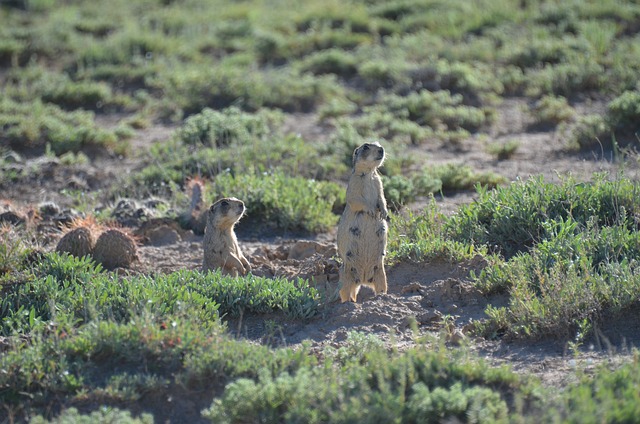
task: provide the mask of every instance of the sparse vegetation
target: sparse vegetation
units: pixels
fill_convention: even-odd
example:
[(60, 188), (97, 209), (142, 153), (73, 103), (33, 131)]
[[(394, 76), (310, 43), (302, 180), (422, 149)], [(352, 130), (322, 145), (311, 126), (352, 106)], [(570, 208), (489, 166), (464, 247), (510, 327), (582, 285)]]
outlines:
[(487, 152), (493, 155), (499, 160), (505, 160), (510, 158), (514, 156), (520, 146), (520, 142), (516, 140), (510, 140), (504, 143), (497, 142), (489, 144), (487, 147)]
[[(344, 190), (354, 147), (369, 139), (381, 140), (388, 154), (381, 172), (391, 211), (387, 265), (409, 262), (483, 263), (472, 279), (474, 290), (506, 297), (503, 306), (487, 306), (485, 319), (472, 321), (467, 334), (489, 338), (568, 340), (574, 348), (605, 320), (637, 308), (640, 291), (639, 187), (635, 179), (621, 175), (594, 175), (590, 182), (567, 179), (555, 184), (538, 177), (509, 183), (503, 175), (476, 169), (455, 156), (473, 144), (501, 161), (528, 150), (523, 139), (497, 144), (492, 137), (504, 135), (503, 95), (528, 106), (534, 129), (547, 131), (567, 152), (632, 153), (638, 146), (640, 51), (638, 2), (613, 0), (554, 2), (499, 0), (433, 2), (412, 0), (233, 2), (226, 0), (98, 1), (13, 0), (0, 2), (0, 191), (0, 320), (0, 422), (142, 422), (165, 421), (173, 404), (196, 405), (192, 416), (214, 422), (369, 422), (385, 421), (422, 422), (633, 422), (640, 414), (638, 352), (621, 364), (575, 372), (560, 392), (532, 378), (484, 363), (464, 348), (454, 348), (435, 336), (415, 336), (414, 346), (399, 349), (368, 334), (352, 332), (335, 336), (336, 347), (300, 343), (296, 349), (243, 340), (243, 334), (226, 325), (257, 317), (263, 326), (324, 320), (333, 298), (305, 280), (249, 275), (238, 279), (192, 270), (139, 274), (134, 270), (108, 270), (131, 265), (136, 256), (134, 239), (117, 236), (122, 245), (96, 243), (91, 232), (71, 230), (54, 253), (60, 227), (83, 212), (105, 222), (114, 199), (144, 194), (163, 198), (162, 219), (179, 217), (189, 179), (202, 181), (204, 204), (224, 195), (242, 198), (248, 208), (238, 230), (316, 235), (333, 230), (344, 205)], [(38, 187), (38, 199), (54, 194), (65, 201), (51, 210), (10, 203), (22, 187)], [(432, 196), (476, 189), (475, 200), (449, 215), (440, 212)], [(447, 160), (425, 167), (434, 148), (448, 151)], [(428, 206), (413, 212), (405, 206), (428, 200)], [(108, 160), (119, 165), (113, 172), (101, 169)]]

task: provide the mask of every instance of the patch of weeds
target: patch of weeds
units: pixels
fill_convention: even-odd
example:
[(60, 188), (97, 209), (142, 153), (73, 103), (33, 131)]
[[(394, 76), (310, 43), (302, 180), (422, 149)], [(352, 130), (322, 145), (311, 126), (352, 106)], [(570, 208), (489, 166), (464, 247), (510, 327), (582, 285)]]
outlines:
[(536, 125), (546, 125), (555, 126), (561, 123), (569, 120), (574, 116), (575, 112), (573, 108), (568, 103), (566, 97), (558, 97), (551, 95), (545, 95), (537, 101), (531, 110)]
[(547, 408), (539, 413), (541, 419), (553, 421), (578, 422), (584, 420), (584, 417), (589, 417), (602, 422), (619, 420), (620, 421), (633, 420), (636, 414), (640, 413), (637, 402), (638, 396), (637, 392), (639, 364), (638, 352), (634, 350), (632, 359), (615, 370), (606, 365), (598, 366), (593, 374), (589, 373), (581, 377), (579, 381), (570, 385), (557, 400), (553, 408)]
[(247, 144), (255, 140), (263, 140), (283, 119), (282, 113), (262, 109), (257, 113), (253, 114), (243, 112), (236, 107), (232, 107), (218, 111), (206, 108), (201, 112), (186, 119), (184, 123), (176, 132), (177, 139), (184, 144), (202, 144), (213, 147)]
[(506, 160), (511, 158), (515, 155), (521, 144), (518, 140), (510, 140), (504, 143), (500, 142), (496, 142), (492, 143), (487, 146), (487, 152), (493, 156), (495, 156), (497, 160)]
[(414, 174), (409, 177), (405, 177), (401, 175), (386, 176), (382, 176), (385, 197), (392, 209), (398, 209), (402, 206), (414, 201), (419, 197), (429, 195), (438, 192), (442, 189), (442, 181), (436, 176), (426, 171)]
[(592, 149), (596, 148), (605, 149), (615, 148), (619, 140), (625, 144), (636, 142), (638, 135), (638, 127), (637, 123), (640, 118), (640, 94), (636, 91), (625, 91), (619, 96), (615, 98), (608, 104), (606, 115), (589, 115), (580, 117), (577, 121), (569, 130), (569, 147), (576, 146), (581, 149)]
[(416, 262), (422, 262), (434, 259), (443, 259), (455, 263), (470, 259), (478, 254), (487, 256), (487, 249), (482, 246), (475, 246), (471, 243), (454, 240), (447, 235), (446, 226), (447, 219), (438, 209), (434, 199), (419, 215), (407, 212), (393, 216), (390, 227), (388, 250), (388, 262), (392, 264), (405, 260)]
[(570, 36), (565, 36), (559, 39), (557, 39), (542, 35), (537, 36), (532, 34), (533, 39), (516, 38), (517, 45), (514, 45), (512, 49), (505, 50), (509, 56), (507, 62), (522, 69), (529, 68), (536, 68), (551, 65), (570, 63), (579, 57), (591, 54), (591, 47), (587, 41), (583, 39)]
[(218, 272), (213, 273), (209, 272), (202, 278), (198, 278), (197, 274), (179, 273), (174, 277), (184, 280), (191, 289), (198, 290), (200, 294), (215, 301), (219, 306), (219, 314), (236, 317), (249, 313), (260, 314), (279, 312), (283, 312), (291, 318), (302, 319), (310, 318), (317, 313), (319, 305), (319, 293), (305, 281), (301, 280), (294, 282), (279, 278), (273, 279), (254, 276), (250, 275), (241, 279), (221, 276)]
[(485, 268), (480, 274), (477, 281), (481, 288), (491, 291), (508, 289), (512, 299), (508, 307), (487, 310), (491, 326), (511, 337), (531, 338), (548, 337), (571, 338), (585, 320), (596, 321), (602, 316), (617, 313), (635, 304), (635, 298), (640, 292), (640, 283), (637, 259), (640, 255), (640, 241), (635, 233), (621, 227), (609, 227), (597, 228), (591, 224), (585, 229), (580, 229), (575, 221), (570, 219), (563, 221), (547, 221), (544, 225), (551, 234), (529, 253), (516, 256), (507, 262)]
[(401, 60), (395, 61), (386, 59), (381, 57), (381, 58), (368, 59), (361, 62), (357, 65), (358, 76), (362, 79), (364, 84), (368, 89), (375, 90), (381, 88), (389, 89), (394, 87), (411, 86), (411, 79), (408, 70), (408, 65)]
[(617, 132), (629, 132), (633, 133), (637, 136), (640, 129), (639, 123), (640, 121), (640, 91), (625, 91), (619, 96), (612, 100), (607, 107), (607, 123)]
[(256, 140), (244, 145), (234, 145), (222, 148), (198, 147), (189, 147), (171, 142), (155, 147), (152, 154), (153, 161), (131, 177), (127, 190), (134, 191), (138, 188), (149, 189), (156, 194), (167, 193), (174, 195), (177, 188), (194, 175), (210, 180), (223, 173), (242, 174), (281, 173), (306, 178), (322, 180), (341, 177), (346, 171), (348, 166), (339, 162), (335, 158), (299, 137), (293, 135), (283, 136), (272, 134), (267, 140)]
[(334, 74), (341, 77), (350, 77), (356, 74), (357, 70), (357, 60), (354, 55), (343, 50), (334, 48), (318, 52), (305, 57), (299, 66), (302, 71), (318, 75), (327, 74)]
[(424, 127), (417, 123), (408, 119), (408, 113), (404, 111), (391, 112), (382, 107), (377, 106), (365, 107), (362, 114), (358, 116), (340, 118), (336, 123), (337, 129), (333, 136), (333, 140), (343, 141), (348, 140), (345, 144), (357, 146), (357, 140), (365, 138), (381, 138), (389, 141), (393, 144), (409, 144), (419, 145), (432, 138), (444, 139), (451, 132), (443, 131), (437, 132), (430, 128)]
[(103, 407), (96, 411), (86, 414), (80, 413), (76, 408), (70, 408), (64, 411), (55, 418), (49, 420), (40, 415), (32, 418), (30, 422), (34, 424), (106, 424), (112, 423), (131, 424), (153, 424), (153, 415), (144, 413), (139, 417), (133, 417), (130, 411), (122, 410), (117, 408)]
[(33, 66), (18, 72), (11, 72), (8, 78), (11, 83), (5, 87), (6, 93), (16, 100), (29, 101), (35, 98), (40, 98), (43, 102), (55, 104), (66, 110), (84, 109), (98, 111), (120, 111), (135, 108), (135, 101), (126, 95), (114, 93), (112, 87), (106, 83), (86, 80), (73, 81), (68, 75), (51, 72), (37, 66)]
[(452, 163), (435, 166), (430, 170), (431, 174), (442, 182), (442, 190), (445, 191), (469, 190), (479, 185), (483, 187), (495, 188), (507, 182), (504, 176), (491, 172), (475, 172), (471, 167)]
[(612, 134), (610, 126), (604, 117), (600, 115), (587, 115), (579, 117), (573, 125), (569, 126), (569, 132), (567, 140), (567, 148), (572, 149), (585, 150), (602, 149), (611, 145)]
[(381, 349), (385, 346), (378, 337), (372, 334), (366, 334), (356, 331), (348, 331), (345, 343), (341, 346), (337, 348), (327, 346), (323, 352), (326, 357), (340, 364), (344, 364), (353, 362), (357, 363), (361, 363), (365, 362), (367, 354), (377, 349)]
[(58, 155), (69, 151), (78, 152), (84, 148), (93, 146), (112, 149), (118, 153), (126, 153), (127, 146), (121, 142), (114, 132), (102, 129), (95, 124), (93, 113), (85, 111), (66, 112), (54, 105), (44, 104), (39, 101), (27, 103), (19, 103), (6, 98), (0, 100), (0, 134), (10, 146), (18, 150), (33, 148), (43, 148), (46, 144), (50, 145), (52, 151)]
[(541, 69), (529, 73), (530, 83), (527, 90), (529, 95), (537, 95), (546, 93), (565, 96), (569, 96), (576, 92), (593, 91), (599, 91), (607, 85), (605, 68), (600, 64), (595, 62), (583, 60), (569, 63), (562, 63), (555, 65), (548, 65)]
[[(52, 253), (46, 254), (34, 271), (34, 276), (22, 284), (11, 287), (0, 303), (3, 334), (11, 334), (12, 330), (22, 333), (53, 319), (59, 315), (72, 317), (80, 322), (87, 322), (93, 319), (108, 319), (120, 322), (130, 319), (132, 315), (146, 313), (173, 315), (189, 310), (195, 318), (201, 319), (203, 323), (209, 322), (217, 317), (218, 304), (212, 299), (201, 294), (196, 283), (185, 284), (186, 275), (178, 275), (159, 278), (141, 277), (118, 280), (113, 275), (107, 274), (89, 258), (79, 258)], [(189, 281), (203, 282), (201, 274), (198, 281), (191, 277)]]
[[(272, 375), (263, 372), (257, 379), (242, 378), (229, 384), (222, 395), (204, 412), (204, 416), (213, 422), (229, 423), (250, 421), (258, 417), (267, 421), (277, 420), (310, 422), (385, 421), (396, 419), (408, 422), (428, 422), (443, 419), (470, 419), (485, 422), (506, 419), (508, 408), (506, 402), (494, 385), (499, 382), (523, 388), (524, 384), (506, 373), (494, 374), (477, 362), (450, 359), (429, 350), (411, 349), (400, 354), (387, 352), (369, 337), (356, 342), (364, 349), (353, 356), (345, 349), (345, 364), (328, 362), (323, 366), (299, 369), (295, 372)], [(343, 399), (349, 399), (346, 406)]]
[(60, 164), (67, 166), (82, 165), (87, 165), (91, 162), (87, 155), (82, 152), (75, 153), (73, 152), (67, 152), (59, 156)]
[(634, 211), (640, 207), (634, 197), (638, 190), (636, 184), (626, 178), (619, 178), (615, 181), (607, 181), (605, 174), (594, 175), (594, 182), (577, 184), (569, 178), (559, 184), (545, 183), (542, 178), (533, 178), (526, 181), (518, 181), (504, 187), (498, 187), (494, 190), (478, 187), (478, 199), (474, 203), (461, 207), (448, 224), (452, 236), (456, 239), (490, 247), (509, 257), (520, 251), (524, 251), (547, 238), (548, 234), (543, 223), (549, 220), (572, 219), (583, 226), (593, 218), (600, 226), (610, 226), (623, 221), (628, 226), (632, 225)]
[(217, 109), (233, 106), (249, 111), (255, 111), (262, 107), (274, 108), (289, 112), (308, 112), (313, 110), (331, 96), (340, 95), (342, 90), (330, 75), (324, 76), (316, 76), (309, 74), (298, 74), (290, 69), (259, 72), (228, 66), (192, 66), (186, 69), (181, 65), (170, 66), (166, 70), (155, 77), (151, 83), (154, 88), (163, 91), (170, 102), (164, 102), (161, 106), (163, 115), (169, 117), (177, 115), (197, 113), (207, 106)]
[(404, 112), (408, 114), (407, 118), (421, 125), (437, 129), (443, 126), (449, 130), (463, 129), (471, 131), (477, 130), (491, 120), (486, 112), (480, 109), (462, 104), (463, 98), (458, 94), (452, 94), (448, 91), (440, 91), (434, 92), (423, 90), (416, 93), (412, 93), (405, 97), (394, 95), (386, 96), (381, 103), (393, 113), (400, 113)]
[(299, 230), (313, 233), (324, 232), (335, 226), (337, 222), (337, 217), (331, 210), (340, 209), (339, 205), (344, 205), (344, 188), (335, 183), (309, 180), (298, 177), (290, 177), (278, 171), (273, 173), (233, 175), (229, 173), (219, 174), (207, 189), (207, 198), (212, 199), (231, 196), (241, 198), (245, 202), (248, 217), (269, 226), (286, 230)]
[(334, 118), (336, 118), (355, 113), (358, 109), (357, 104), (347, 99), (338, 98), (334, 98), (329, 100), (323, 105), (318, 109), (318, 113), (320, 121), (325, 121)]
[(90, 257), (79, 258), (66, 254), (52, 253), (44, 256), (38, 263), (34, 271), (36, 275), (43, 277), (50, 276), (63, 283), (76, 284), (80, 284), (91, 279), (102, 272), (102, 266), (92, 261)]

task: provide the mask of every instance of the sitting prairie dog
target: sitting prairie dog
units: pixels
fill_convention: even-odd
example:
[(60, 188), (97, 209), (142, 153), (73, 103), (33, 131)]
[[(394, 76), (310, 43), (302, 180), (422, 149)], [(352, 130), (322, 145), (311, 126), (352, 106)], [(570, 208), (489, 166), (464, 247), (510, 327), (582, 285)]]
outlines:
[(378, 293), (387, 293), (387, 281), (384, 266), (384, 259), (387, 241), (387, 222), (388, 212), (381, 179), (377, 171), (384, 161), (384, 149), (378, 142), (373, 143), (365, 143), (353, 151), (353, 170), (348, 183), (346, 195), (346, 206), (339, 223), (337, 238), (338, 253), (342, 260), (340, 271), (340, 280), (342, 284), (340, 291), (341, 302), (345, 302), (349, 300), (355, 302), (361, 285), (371, 286)]
[(207, 211), (205, 235), (203, 241), (204, 255), (203, 270), (221, 269), (223, 274), (234, 276), (245, 275), (251, 270), (250, 265), (239, 247), (234, 230), (235, 225), (243, 215), (245, 211), (244, 203), (240, 200), (235, 198), (222, 198), (215, 202)]

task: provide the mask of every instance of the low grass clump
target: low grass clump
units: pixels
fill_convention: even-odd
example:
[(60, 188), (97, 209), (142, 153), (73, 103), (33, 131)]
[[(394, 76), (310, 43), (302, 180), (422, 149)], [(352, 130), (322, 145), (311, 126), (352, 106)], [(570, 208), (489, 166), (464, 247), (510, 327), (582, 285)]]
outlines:
[(448, 130), (464, 129), (470, 131), (475, 131), (492, 120), (489, 112), (476, 107), (464, 105), (462, 94), (451, 94), (448, 90), (436, 91), (421, 90), (404, 97), (391, 95), (382, 100), (382, 105), (394, 113), (405, 113), (407, 118), (422, 126), (427, 126), (437, 129), (443, 126)]
[(614, 315), (634, 304), (640, 292), (637, 261), (640, 256), (640, 240), (637, 236), (637, 185), (629, 179), (606, 180), (604, 175), (600, 175), (591, 183), (578, 184), (568, 180), (559, 185), (544, 183), (540, 178), (518, 183), (491, 191), (479, 190), (479, 199), (474, 203), (464, 207), (447, 223), (449, 234), (456, 240), (476, 246), (484, 246), (505, 256), (507, 260), (486, 268), (477, 277), (476, 284), (486, 292), (507, 291), (511, 297), (510, 306), (502, 308), (490, 308), (486, 311), (491, 320), (483, 330), (518, 337), (533, 337), (552, 336), (566, 338), (582, 323), (591, 323), (606, 315)]
[(523, 252), (549, 237), (549, 227), (545, 226), (546, 221), (573, 219), (583, 228), (591, 221), (600, 226), (621, 225), (629, 230), (634, 228), (634, 215), (640, 206), (636, 200), (638, 188), (631, 180), (623, 177), (613, 181), (606, 180), (606, 174), (598, 174), (592, 183), (577, 183), (569, 178), (561, 184), (546, 183), (540, 178), (535, 178), (525, 181), (517, 181), (506, 187), (499, 187), (491, 191), (482, 188), (478, 190), (479, 197), (477, 201), (461, 208), (449, 225), (452, 236), (457, 239), (477, 244), (490, 246), (508, 258), (519, 252)]
[(640, 239), (638, 235), (637, 211), (640, 205), (637, 200), (638, 184), (622, 176), (610, 182), (603, 173), (595, 176), (593, 182), (577, 184), (569, 178), (561, 184), (546, 183), (539, 177), (490, 190), (478, 187), (478, 199), (473, 203), (462, 207), (455, 215), (446, 218), (432, 206), (419, 215), (394, 216), (390, 230), (389, 245), (389, 264), (405, 259), (418, 262), (441, 258), (453, 262), (462, 262), (479, 254), (487, 259), (488, 265), (474, 277), (475, 285), (485, 293), (506, 292), (511, 297), (507, 307), (488, 307), (486, 313), (489, 318), (486, 322), (476, 322), (478, 332), (491, 337), (537, 338), (550, 337), (569, 339), (578, 331), (586, 334), (604, 317), (612, 317), (636, 305), (640, 290)]
[(604, 316), (615, 316), (622, 311), (636, 304), (640, 289), (640, 269), (636, 260), (640, 255), (640, 240), (635, 231), (630, 231), (618, 226), (598, 228), (592, 226), (579, 232), (577, 222), (570, 221), (548, 222), (547, 226), (554, 226), (557, 234), (548, 240), (540, 243), (528, 254), (517, 255), (506, 262), (486, 268), (478, 277), (479, 286), (487, 290), (508, 290), (512, 299), (508, 308), (488, 308), (489, 324), (484, 329), (514, 337), (537, 337), (550, 336), (568, 339), (582, 326), (589, 332), (591, 326)]
[(461, 262), (472, 258), (478, 254), (485, 256), (490, 256), (486, 247), (462, 241), (455, 240), (448, 236), (445, 226), (448, 220), (438, 209), (434, 199), (428, 205), (420, 214), (414, 214), (410, 212), (394, 215), (391, 221), (388, 246), (388, 264), (393, 264), (402, 261), (420, 262), (441, 259), (452, 263)]
[(4, 88), (4, 93), (12, 99), (22, 101), (29, 101), (35, 98), (40, 98), (43, 102), (55, 104), (66, 110), (82, 109), (96, 111), (114, 111), (133, 110), (138, 106), (132, 97), (119, 93), (115, 93), (111, 85), (105, 82), (80, 79), (75, 81), (66, 74), (59, 74), (38, 66), (34, 66), (18, 72), (14, 71), (10, 73), (8, 78), (9, 82)]
[(234, 66), (200, 66), (192, 65), (186, 68), (178, 63), (168, 67), (150, 82), (152, 89), (162, 91), (170, 101), (162, 102), (160, 115), (170, 118), (196, 113), (207, 107), (218, 109), (232, 106), (236, 106), (247, 111), (255, 111), (263, 107), (278, 109), (288, 112), (310, 112), (332, 96), (341, 95), (342, 90), (330, 76), (316, 76), (305, 73), (301, 74), (291, 70), (278, 70), (258, 72)]
[(506, 160), (512, 158), (516, 154), (518, 149), (520, 148), (521, 144), (518, 140), (509, 140), (503, 143), (499, 142), (490, 143), (487, 147), (487, 152), (494, 156), (498, 160)]
[(640, 137), (638, 123), (640, 119), (640, 90), (626, 91), (614, 99), (608, 104), (607, 111), (607, 119), (610, 126), (616, 131), (623, 134), (631, 133), (631, 136)]
[(229, 173), (220, 174), (213, 180), (207, 191), (207, 197), (211, 199), (234, 196), (243, 200), (247, 208), (247, 218), (272, 228), (302, 231), (313, 233), (325, 232), (337, 225), (338, 216), (332, 210), (341, 210), (344, 204), (344, 188), (335, 183), (315, 181), (297, 177), (289, 177), (279, 171), (271, 174), (255, 174), (233, 175)]
[(262, 110), (255, 114), (245, 113), (235, 107), (217, 111), (207, 108), (201, 112), (186, 119), (184, 123), (179, 129), (176, 134), (177, 139), (186, 145), (197, 144), (213, 147), (248, 144), (257, 140), (264, 140), (282, 121), (282, 115), (274, 111)]
[(540, 125), (556, 126), (561, 123), (569, 120), (574, 116), (575, 112), (565, 97), (558, 97), (550, 95), (545, 95), (536, 102), (531, 111), (535, 121), (535, 124)]
[(275, 375), (263, 373), (256, 379), (239, 379), (229, 384), (220, 398), (216, 399), (204, 414), (211, 422), (230, 423), (246, 422), (259, 418), (266, 421), (301, 422), (317, 423), (326, 422), (373, 422), (395, 420), (406, 422), (429, 422), (444, 419), (470, 419), (479, 422), (495, 422), (507, 419), (509, 408), (497, 385), (511, 386), (522, 393), (526, 392), (526, 383), (503, 369), (490, 370), (485, 364), (461, 358), (449, 358), (441, 352), (414, 348), (402, 353), (385, 351), (383, 347), (372, 344), (363, 334), (351, 333), (346, 345), (338, 350), (326, 349), (324, 365), (313, 368), (301, 368), (294, 372)]
[(113, 275), (102, 272), (102, 267), (88, 257), (80, 258), (52, 253), (45, 255), (34, 269), (33, 276), (23, 283), (12, 286), (4, 296), (0, 305), (3, 334), (22, 333), (45, 324), (61, 313), (73, 322), (84, 323), (94, 319), (122, 322), (129, 320), (135, 315), (146, 313), (170, 315), (188, 311), (205, 321), (214, 319), (221, 314), (237, 316), (241, 313), (263, 313), (280, 311), (292, 317), (305, 318), (315, 315), (318, 307), (318, 293), (301, 281), (295, 284), (286, 280), (260, 278), (252, 276), (242, 279), (224, 277), (217, 273), (181, 272), (155, 277), (132, 277), (119, 280)]
[(463, 190), (468, 190), (478, 185), (488, 188), (494, 188), (507, 182), (505, 178), (493, 172), (475, 172), (472, 167), (451, 163), (426, 168), (421, 172), (414, 173), (408, 177), (402, 175), (382, 176), (386, 200), (395, 209), (414, 201), (418, 198), (437, 193), (448, 193)]
[(0, 135), (11, 148), (21, 151), (29, 149), (40, 149), (44, 151), (45, 146), (49, 145), (52, 152), (59, 155), (68, 152), (76, 152), (89, 147), (99, 147), (113, 150), (119, 153), (126, 153), (127, 146), (114, 131), (99, 128), (94, 121), (94, 113), (87, 111), (79, 111), (67, 112), (54, 105), (42, 103), (38, 101), (26, 103), (16, 102), (4, 97), (0, 102)]
[(575, 145), (582, 149), (591, 149), (595, 148), (606, 149), (616, 148), (621, 145), (626, 146), (637, 142), (640, 136), (637, 123), (640, 118), (640, 92), (636, 91), (626, 91), (608, 103), (606, 113), (602, 115), (588, 115), (578, 118), (577, 122), (570, 130), (568, 139), (569, 147)]

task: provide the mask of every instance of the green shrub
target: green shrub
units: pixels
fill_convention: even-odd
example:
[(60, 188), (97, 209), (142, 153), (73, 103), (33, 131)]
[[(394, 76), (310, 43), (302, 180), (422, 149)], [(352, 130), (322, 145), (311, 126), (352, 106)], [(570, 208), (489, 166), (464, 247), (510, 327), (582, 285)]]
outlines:
[(532, 109), (532, 114), (536, 123), (536, 124), (547, 125), (556, 125), (569, 120), (574, 116), (575, 112), (573, 108), (568, 103), (566, 97), (558, 97), (551, 95), (545, 95), (537, 101)]
[[(510, 377), (491, 376), (480, 364), (467, 364), (455, 365), (450, 359), (436, 358), (433, 351), (412, 349), (399, 355), (391, 355), (374, 345), (352, 357), (338, 369), (328, 366), (302, 369), (292, 373), (284, 373), (274, 376), (264, 373), (257, 379), (239, 379), (229, 384), (220, 398), (215, 399), (211, 407), (204, 412), (205, 417), (215, 423), (234, 423), (258, 421), (303, 422), (313, 423), (330, 422), (386, 422), (396, 420), (410, 423), (469, 419), (475, 422), (493, 422), (506, 420), (508, 408), (501, 394), (493, 388), (493, 381), (506, 380)], [(450, 383), (462, 376), (466, 376), (465, 382)]]
[[(182, 184), (195, 175), (209, 180), (222, 172), (229, 172), (233, 174), (257, 174), (278, 172), (283, 174), (319, 180), (337, 179), (342, 177), (351, 163), (341, 163), (342, 156), (337, 160), (337, 150), (332, 146), (309, 143), (297, 135), (284, 136), (278, 132), (270, 133), (260, 138), (250, 137), (245, 128), (234, 128), (237, 134), (241, 136), (242, 140), (236, 137), (234, 143), (245, 143), (219, 147), (186, 146), (176, 138), (169, 142), (153, 146), (151, 154), (152, 161), (148, 165), (132, 175), (127, 189), (150, 189), (157, 194), (164, 193)], [(184, 131), (188, 139), (197, 140), (197, 131), (193, 131), (193, 126), (183, 126), (178, 132)], [(263, 115), (246, 115), (256, 118)], [(198, 117), (196, 122), (202, 122)]]
[(352, 114), (358, 110), (358, 106), (353, 102), (347, 99), (335, 98), (330, 100), (319, 108), (318, 112), (320, 121), (325, 121), (330, 119)]
[(517, 140), (510, 140), (504, 143), (498, 142), (491, 143), (487, 147), (487, 152), (494, 156), (499, 160), (505, 160), (510, 158), (515, 155), (520, 146), (520, 142)]
[(570, 126), (570, 130), (567, 141), (568, 148), (576, 148), (584, 150), (588, 150), (596, 148), (607, 148), (611, 146), (612, 135), (610, 126), (602, 115), (586, 115), (578, 118), (574, 125)]
[(220, 147), (232, 145), (248, 144), (253, 141), (264, 139), (278, 123), (282, 122), (282, 115), (275, 112), (262, 110), (255, 114), (245, 113), (235, 107), (217, 111), (206, 108), (200, 113), (189, 117), (177, 131), (176, 136), (180, 142), (187, 144), (202, 144), (214, 147)]
[(217, 109), (235, 106), (247, 111), (255, 111), (262, 107), (275, 108), (288, 112), (310, 112), (331, 95), (340, 95), (341, 89), (330, 76), (315, 76), (308, 74), (300, 75), (290, 69), (257, 72), (229, 65), (225, 66), (191, 66), (186, 68), (182, 65), (175, 64), (166, 68), (149, 82), (154, 89), (162, 90), (169, 101), (164, 102), (162, 106), (164, 115), (169, 116), (176, 113), (190, 114), (199, 112), (206, 107)]
[(302, 71), (319, 75), (322, 74), (334, 74), (343, 77), (349, 77), (355, 74), (357, 70), (356, 68), (357, 64), (356, 58), (352, 54), (342, 50), (334, 48), (318, 52), (308, 56), (302, 62), (300, 66)]
[(594, 421), (607, 422), (614, 422), (633, 421), (640, 411), (638, 405), (638, 362), (637, 353), (634, 353), (631, 361), (615, 369), (603, 365), (596, 368), (594, 375), (587, 373), (576, 382), (570, 385), (562, 394), (554, 407), (546, 408), (539, 412), (539, 418), (544, 420), (577, 423), (584, 421), (586, 417), (592, 417)]
[(250, 275), (241, 279), (222, 277), (217, 273), (209, 273), (203, 278), (193, 274), (183, 273), (175, 276), (185, 282), (191, 288), (207, 298), (214, 300), (219, 306), (219, 312), (222, 316), (229, 315), (235, 317), (250, 313), (259, 314), (282, 312), (291, 318), (302, 319), (310, 318), (318, 312), (319, 304), (319, 293), (305, 281), (299, 279), (296, 283), (280, 278), (273, 279), (254, 276)]
[(478, 284), (486, 290), (491, 291), (508, 289), (512, 299), (508, 307), (487, 310), (490, 328), (511, 337), (532, 338), (546, 337), (571, 338), (583, 322), (595, 323), (603, 316), (613, 316), (635, 304), (635, 300), (640, 290), (640, 279), (637, 259), (640, 255), (640, 240), (636, 233), (622, 227), (604, 227), (599, 229), (592, 226), (581, 231), (576, 222), (569, 219), (565, 221), (546, 221), (545, 227), (549, 233), (548, 238), (537, 244), (530, 254), (516, 256), (506, 263), (485, 268), (478, 277)]
[(107, 424), (116, 422), (124, 424), (153, 424), (153, 416), (149, 414), (143, 414), (138, 418), (132, 418), (130, 411), (125, 411), (115, 408), (104, 408), (86, 415), (79, 413), (76, 408), (71, 408), (61, 413), (59, 416), (51, 420), (47, 420), (41, 416), (35, 417), (29, 421), (35, 424)]
[(511, 51), (507, 50), (511, 55), (507, 62), (523, 69), (528, 68), (534, 68), (573, 62), (576, 58), (586, 56), (591, 53), (591, 47), (586, 40), (568, 36), (565, 36), (559, 39), (547, 38), (537, 39), (538, 34), (535, 34), (533, 40), (529, 39), (517, 40), (523, 43)]
[(600, 226), (610, 226), (620, 222), (631, 225), (633, 215), (639, 206), (634, 197), (638, 190), (633, 182), (625, 178), (610, 182), (606, 180), (604, 175), (596, 175), (593, 183), (577, 184), (569, 178), (560, 184), (545, 183), (541, 178), (533, 178), (526, 181), (517, 181), (506, 187), (500, 187), (490, 191), (483, 188), (478, 191), (479, 197), (476, 202), (462, 207), (449, 224), (451, 234), (455, 239), (492, 247), (508, 257), (520, 251), (524, 251), (549, 237), (543, 224), (545, 221), (571, 218), (581, 225), (586, 225), (592, 218)]
[(439, 165), (430, 170), (431, 174), (442, 182), (442, 191), (468, 190), (479, 185), (488, 188), (494, 188), (507, 182), (505, 178), (495, 173), (489, 171), (480, 173), (473, 171), (472, 167), (451, 163)]
[(94, 121), (94, 113), (83, 111), (65, 112), (56, 106), (44, 104), (39, 101), (28, 103), (19, 103), (5, 98), (0, 101), (0, 134), (8, 143), (12, 147), (19, 150), (30, 148), (44, 148), (48, 143), (55, 154), (62, 154), (69, 151), (76, 152), (84, 148), (93, 146), (113, 149), (120, 153), (126, 153), (126, 146), (119, 142), (118, 138), (113, 132), (98, 128)]
[(396, 208), (403, 204), (414, 201), (416, 196), (415, 189), (413, 183), (410, 179), (400, 175), (395, 175), (390, 177), (382, 176), (385, 197), (388, 203), (392, 208)]
[(305, 231), (312, 233), (325, 232), (337, 224), (337, 216), (331, 211), (339, 210), (344, 203), (344, 188), (335, 183), (309, 180), (299, 177), (289, 177), (280, 172), (273, 173), (233, 175), (229, 173), (219, 174), (207, 189), (208, 198), (213, 200), (222, 197), (236, 196), (245, 202), (248, 216), (265, 225), (279, 229)]
[(606, 87), (607, 82), (605, 68), (600, 64), (592, 61), (588, 61), (583, 58), (569, 63), (562, 63), (554, 65), (548, 65), (541, 69), (530, 72), (529, 75), (528, 94), (535, 95), (547, 93), (558, 95), (569, 96), (577, 92), (599, 91)]
[(369, 59), (357, 64), (357, 70), (358, 74), (363, 80), (366, 87), (373, 90), (381, 88), (389, 88), (401, 86), (409, 86), (411, 81), (407, 71), (408, 65), (404, 63), (400, 60), (396, 61), (392, 61), (382, 58)]
[(420, 214), (415, 214), (405, 211), (401, 214), (393, 215), (390, 226), (388, 249), (388, 263), (396, 263), (400, 261), (425, 262), (435, 259), (439, 259), (457, 263), (473, 258), (478, 254), (487, 257), (487, 249), (483, 246), (476, 246), (469, 242), (455, 240), (448, 235), (446, 228), (447, 219), (438, 209), (435, 200), (431, 199), (430, 203), (426, 206)]
[(392, 112), (381, 106), (365, 107), (361, 115), (339, 119), (336, 123), (337, 128), (332, 140), (346, 144), (354, 148), (360, 144), (358, 140), (370, 138), (378, 138), (388, 140), (393, 144), (412, 144), (419, 145), (432, 138), (444, 139), (450, 134), (447, 130), (435, 131), (408, 119), (408, 111), (402, 110)]
[(442, 182), (437, 176), (427, 171), (421, 173), (417, 173), (408, 178), (401, 175), (396, 175), (390, 176), (383, 175), (382, 178), (384, 189), (385, 197), (392, 209), (398, 209), (402, 206), (414, 201), (419, 197), (426, 196), (437, 192), (442, 189)]
[(447, 91), (430, 92), (425, 90), (416, 93), (412, 93), (405, 97), (390, 95), (383, 99), (382, 104), (394, 113), (407, 112), (408, 118), (422, 126), (428, 126), (437, 129), (444, 125), (448, 130), (463, 129), (473, 131), (478, 129), (490, 120), (483, 110), (462, 104), (463, 99), (461, 95), (453, 95)]
[(629, 131), (637, 133), (640, 128), (640, 92), (636, 91), (626, 91), (609, 103), (607, 109), (607, 123), (616, 131)]

